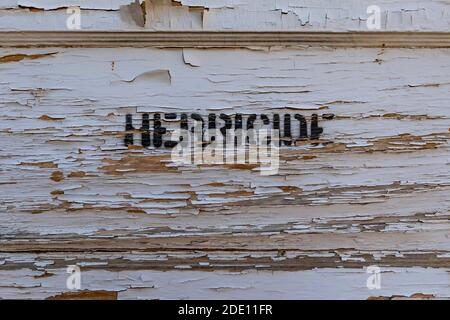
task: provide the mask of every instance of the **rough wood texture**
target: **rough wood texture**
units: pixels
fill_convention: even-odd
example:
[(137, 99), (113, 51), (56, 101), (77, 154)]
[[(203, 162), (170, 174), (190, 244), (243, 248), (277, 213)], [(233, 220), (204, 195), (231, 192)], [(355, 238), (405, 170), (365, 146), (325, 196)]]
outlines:
[[(0, 107), (0, 297), (5, 298), (347, 298), (389, 297), (434, 298), (450, 297), (449, 274), (450, 253), (449, 236), (450, 177), (449, 166), (450, 111), (448, 107), (450, 78), (449, 49), (342, 49), (324, 48), (256, 50), (245, 49), (59, 48), (13, 48), (0, 50)], [(252, 166), (169, 166), (167, 151), (123, 146), (125, 114), (157, 112), (275, 113), (335, 113), (335, 119), (321, 122), (324, 132), (319, 141), (282, 149), (279, 175), (262, 176)], [(82, 292), (67, 292), (65, 267), (77, 263), (82, 269)], [(382, 290), (367, 290), (365, 266), (378, 265), (382, 270)]]
[(95, 31), (73, 31), (69, 32), (57, 31), (0, 32), (0, 47), (22, 47), (26, 48), (37, 47), (59, 47), (108, 48), (131, 47), (184, 48), (245, 48), (258, 49), (286, 47), (292, 48), (299, 47), (367, 48), (450, 48), (450, 32), (444, 32), (340, 32), (307, 32), (299, 31), (279, 32), (241, 31), (237, 32), (221, 31), (188, 31), (184, 32), (168, 31), (138, 31), (134, 32), (114, 31), (103, 32)]

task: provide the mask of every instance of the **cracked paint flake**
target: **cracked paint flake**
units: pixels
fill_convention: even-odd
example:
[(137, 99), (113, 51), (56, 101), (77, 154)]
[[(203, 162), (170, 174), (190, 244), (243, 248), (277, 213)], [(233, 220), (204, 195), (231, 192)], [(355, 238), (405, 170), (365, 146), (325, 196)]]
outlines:
[[(161, 30), (181, 30), (186, 28), (205, 30), (328, 30), (336, 31), (353, 30), (367, 31), (366, 21), (368, 16), (366, 9), (374, 3), (369, 0), (354, 0), (348, 1), (336, 0), (332, 1), (300, 0), (264, 0), (258, 1), (240, 0), (236, 1), (226, 0), (207, 1), (203, 0), (154, 0), (149, 2), (147, 8), (149, 15), (157, 9), (161, 12), (164, 7), (164, 23), (150, 18), (147, 25), (150, 29)], [(450, 22), (450, 3), (435, 1), (401, 1), (385, 0), (377, 3), (382, 13), (381, 17), (383, 30), (446, 30)], [(201, 17), (197, 12), (186, 9), (202, 9)]]
[(79, 7), (82, 9), (105, 10), (119, 10), (122, 5), (128, 5), (134, 1), (132, 0), (97, 0), (93, 1), (89, 0), (16, 0), (18, 6), (24, 8), (32, 8), (46, 10), (53, 10), (62, 8), (75, 7)]
[[(149, 30), (173, 30), (184, 31), (188, 30), (285, 31), (368, 31), (366, 24), (367, 18), (367, 6), (374, 4), (369, 0), (282, 0), (261, 0), (257, 1), (243, 0), (174, 0), (138, 0), (140, 4), (132, 0), (98, 1), (89, 1), (49, 0), (44, 1), (28, 0), (10, 0), (0, 6), (0, 30), (66, 30), (67, 15), (64, 9), (70, 6), (80, 6), (82, 11), (82, 29), (87, 30), (142, 30), (144, 26)], [(419, 0), (402, 1), (384, 0), (377, 3), (380, 7), (382, 30), (387, 31), (447, 31), (450, 26), (450, 3), (443, 1), (433, 0), (429, 1)]]
[(21, 53), (2, 56), (0, 58), (0, 63), (4, 63), (17, 62), (24, 60), (33, 60), (42, 58), (50, 56), (57, 54), (57, 52), (50, 52), (52, 53), (36, 54), (29, 54), (31, 55), (25, 54), (19, 54)]

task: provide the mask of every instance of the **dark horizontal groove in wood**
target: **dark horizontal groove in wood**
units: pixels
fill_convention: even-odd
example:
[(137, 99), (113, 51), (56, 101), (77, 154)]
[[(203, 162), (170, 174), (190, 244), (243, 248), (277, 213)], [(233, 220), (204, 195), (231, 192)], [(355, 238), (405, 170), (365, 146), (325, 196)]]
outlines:
[[(289, 257), (282, 256), (283, 259), (274, 259), (270, 256), (264, 256), (254, 257), (250, 255), (238, 258), (232, 256), (227, 259), (217, 259), (207, 256), (180, 257), (176, 254), (187, 254), (183, 252), (172, 253), (165, 260), (153, 259), (128, 259), (124, 257), (111, 256), (109, 259), (104, 256), (95, 256), (95, 253), (89, 253), (87, 258), (80, 258), (72, 256), (72, 253), (64, 253), (59, 256), (52, 252), (52, 259), (51, 269), (67, 268), (67, 258), (91, 262), (83, 266), (83, 271), (99, 270), (118, 271), (156, 270), (163, 271), (176, 270), (181, 272), (194, 270), (210, 272), (221, 270), (228, 271), (262, 270), (279, 271), (299, 271), (312, 270), (320, 268), (363, 268), (371, 264), (375, 264), (381, 267), (395, 267), (406, 268), (411, 267), (434, 268), (446, 268), (450, 262), (450, 258), (439, 258), (437, 253), (413, 254), (400, 257), (388, 256), (377, 258), (366, 253), (362, 254), (356, 254), (353, 258), (364, 258), (363, 260), (357, 259), (353, 260), (340, 258), (339, 253), (333, 251), (331, 256), (310, 256), (306, 255)], [(27, 269), (36, 269), (35, 262), (45, 257), (35, 257), (35, 261), (10, 261), (0, 266), (0, 271)], [(189, 266), (189, 268), (176, 268), (180, 265)], [(143, 252), (133, 252), (137, 256)], [(202, 266), (201, 262), (209, 262)], [(237, 251), (237, 256), (243, 253)], [(158, 254), (165, 254), (165, 251)]]
[(289, 31), (285, 32), (209, 31), (138, 31), (132, 32), (118, 31), (0, 31), (0, 47), (157, 47), (180, 48), (199, 47), (222, 48), (233, 48), (259, 46), (314, 46), (335, 47), (390, 48), (450, 48), (450, 32), (365, 32), (361, 31), (355, 32), (305, 32)]
[[(215, 253), (220, 252), (239, 253), (275, 253), (280, 251), (285, 251), (303, 253), (331, 252), (346, 251), (375, 252), (383, 251), (380, 249), (360, 249), (349, 247), (314, 249), (305, 249), (280, 246), (276, 248), (247, 248), (239, 246), (231, 247), (221, 247), (217, 246), (211, 247), (189, 245), (179, 246), (122, 246), (118, 247), (103, 245), (62, 245), (58, 243), (57, 245), (50, 245), (32, 244), (15, 244), (11, 245), (6, 248), (0, 248), (0, 253), (5, 254), (32, 253), (40, 254), (51, 253), (115, 253), (119, 254), (128, 252), (143, 253), (174, 252), (202, 252)], [(409, 250), (401, 250), (398, 252), (408, 252), (412, 254), (420, 254), (432, 252), (436, 254), (448, 254), (450, 251), (436, 250), (429, 250), (421, 249)], [(115, 241), (111, 239), (111, 244)], [(387, 251), (392, 251), (392, 249), (387, 249)]]
[[(338, 252), (353, 251), (362, 253), (379, 252), (383, 249), (357, 249), (348, 247), (324, 249), (312, 249), (290, 248), (278, 247), (280, 248), (249, 248), (235, 247), (221, 248), (217, 247), (211, 248), (195, 246), (173, 247), (150, 247), (146, 248), (126, 247), (117, 248), (102, 246), (104, 247), (85, 246), (77, 248), (75, 247), (41, 247), (37, 248), (33, 245), (2, 249), (0, 251), (3, 254), (19, 254), (23, 253), (46, 254), (68, 254), (91, 253), (89, 254), (100, 253), (98, 254), (106, 253), (119, 254), (132, 252), (136, 254), (155, 253), (192, 253), (196, 252), (215, 253), (223, 252), (239, 254), (252, 253), (276, 253), (281, 251), (285, 251), (302, 254), (329, 253)], [(436, 250), (429, 250), (421, 249), (411, 250), (399, 250), (398, 252), (414, 255), (426, 254), (431, 252), (437, 255), (446, 255), (450, 251)], [(388, 248), (386, 251), (395, 251)]]

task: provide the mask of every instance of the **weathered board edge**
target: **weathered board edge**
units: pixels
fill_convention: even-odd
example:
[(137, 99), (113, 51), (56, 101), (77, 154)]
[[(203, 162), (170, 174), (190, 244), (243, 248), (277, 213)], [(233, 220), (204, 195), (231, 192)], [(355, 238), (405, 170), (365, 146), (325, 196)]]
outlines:
[(265, 47), (278, 46), (288, 47), (303, 46), (312, 47), (385, 48), (450, 48), (450, 32), (316, 32), (292, 31), (284, 32), (259, 32), (235, 31), (231, 32), (217, 31), (74, 31), (0, 31), (0, 47), (163, 47), (184, 48), (188, 47), (205, 48), (232, 48), (261, 46)]

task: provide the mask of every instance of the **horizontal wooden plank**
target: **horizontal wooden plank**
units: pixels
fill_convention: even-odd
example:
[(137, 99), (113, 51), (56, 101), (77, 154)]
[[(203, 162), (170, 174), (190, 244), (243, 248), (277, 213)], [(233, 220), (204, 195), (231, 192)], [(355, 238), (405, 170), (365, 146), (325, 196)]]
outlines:
[(357, 32), (323, 32), (315, 31), (311, 32), (297, 31), (276, 32), (214, 31), (121, 31), (1, 31), (0, 36), (0, 47), (155, 47), (178, 48), (217, 48), (262, 47), (282, 46), (287, 47), (306, 46), (319, 47), (323, 46), (327, 47), (398, 48), (450, 48), (450, 32), (444, 32)]
[[(448, 270), (433, 268), (384, 268), (381, 277), (382, 290), (368, 290), (366, 284), (368, 275), (364, 269), (355, 268), (335, 269), (326, 268), (314, 270), (294, 271), (278, 271), (252, 270), (245, 272), (226, 271), (206, 272), (182, 269), (168, 271), (154, 270), (86, 270), (81, 273), (82, 290), (69, 290), (65, 287), (68, 275), (65, 268), (44, 264), (47, 262), (40, 262), (37, 267), (14, 270), (2, 270), (0, 277), (0, 295), (6, 299), (52, 299), (63, 298), (84, 299), (88, 298), (115, 299), (210, 299), (245, 300), (249, 298), (259, 299), (364, 299), (379, 297), (393, 298), (440, 299), (448, 297)], [(16, 255), (9, 258), (16, 260), (34, 259), (32, 255)], [(74, 262), (68, 259), (68, 263)]]
[(67, 9), (73, 6), (80, 6), (80, 28), (84, 30), (187, 31), (369, 31), (367, 22), (374, 18), (373, 5), (379, 6), (379, 31), (448, 31), (450, 26), (450, 6), (447, 1), (431, 0), (385, 0), (375, 3), (371, 0), (291, 0), (287, 1), (273, 0), (214, 0), (157, 0), (147, 1), (144, 6), (136, 5), (134, 0), (94, 1), (66, 0), (3, 0), (0, 6), (0, 29), (5, 31), (18, 30), (68, 30), (67, 22), (71, 20), (73, 12)]

